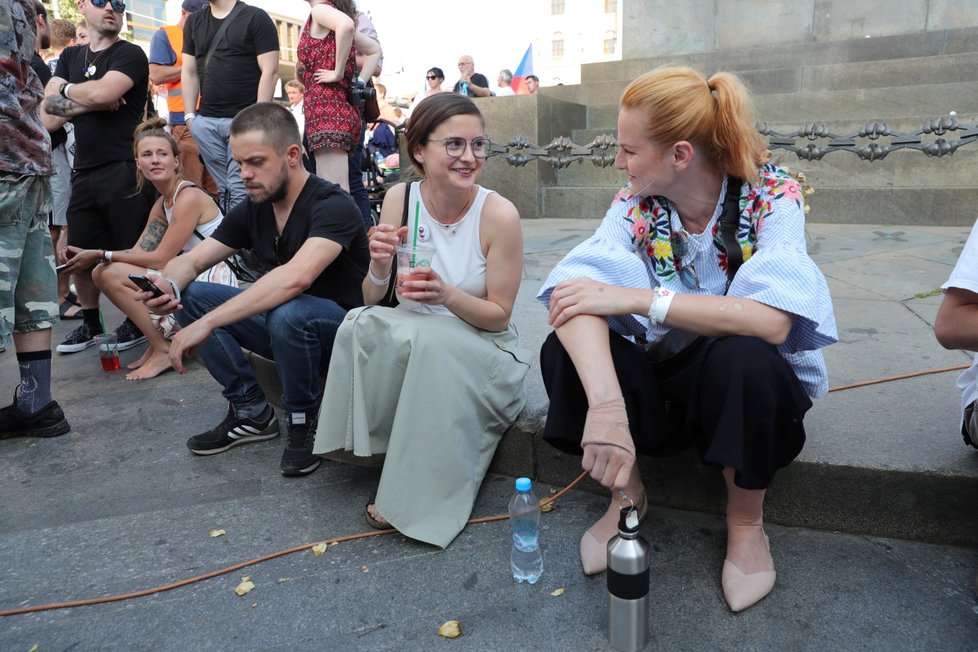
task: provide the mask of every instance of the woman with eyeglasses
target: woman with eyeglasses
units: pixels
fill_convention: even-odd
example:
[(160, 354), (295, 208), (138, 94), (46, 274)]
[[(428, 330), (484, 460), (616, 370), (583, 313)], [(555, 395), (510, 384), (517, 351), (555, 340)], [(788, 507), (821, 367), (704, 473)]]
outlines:
[(689, 68), (661, 68), (641, 76), (626, 88), (619, 103), (617, 168), (628, 173), (628, 184), (619, 192), (594, 236), (576, 247), (553, 270), (537, 296), (549, 309), (549, 322), (554, 328), (541, 351), (541, 369), (551, 402), (543, 438), (562, 451), (583, 456), (582, 467), (613, 493), (608, 511), (581, 538), (580, 553), (585, 574), (606, 570), (606, 545), (617, 530), (620, 507), (632, 501), (644, 517), (648, 504), (635, 453), (666, 457), (692, 447), (706, 464), (721, 471), (727, 490), (727, 547), (722, 573), (723, 594), (731, 611), (741, 611), (763, 598), (773, 587), (776, 572), (761, 518), (765, 491), (777, 470), (791, 463), (806, 441), (802, 420), (813, 399), (827, 393), (826, 367), (819, 349), (838, 340), (827, 282), (806, 251), (802, 191), (797, 180), (769, 162), (764, 141), (753, 126), (751, 100), (738, 77), (723, 72), (708, 78)]
[(426, 84), (425, 88), (416, 95), (408, 111), (413, 111), (422, 100), (435, 94), (445, 92), (442, 88), (442, 84), (445, 78), (443, 71), (437, 67), (433, 67), (426, 72), (425, 78)]
[[(375, 464), (386, 454), (377, 492), (365, 505), (365, 518), (375, 529), (395, 528), (406, 536), (444, 548), (457, 536), (469, 518), (475, 498), (503, 432), (516, 420), (525, 402), (523, 381), (530, 364), (529, 352), (519, 346), (516, 332), (510, 321), (522, 273), (523, 243), (519, 215), (513, 203), (476, 183), (491, 148), (481, 114), (471, 99), (458, 94), (440, 93), (422, 101), (407, 123), (407, 150), (421, 182), (394, 185), (386, 194), (379, 224), (370, 236), (371, 262), (362, 286), (367, 307), (351, 311), (336, 334), (318, 425), (314, 453), (341, 460)], [(395, 244), (417, 242), (435, 246), (432, 266), (418, 270), (426, 278), (403, 281), (396, 290), (400, 303), (394, 308), (375, 305), (386, 302), (395, 270)]]

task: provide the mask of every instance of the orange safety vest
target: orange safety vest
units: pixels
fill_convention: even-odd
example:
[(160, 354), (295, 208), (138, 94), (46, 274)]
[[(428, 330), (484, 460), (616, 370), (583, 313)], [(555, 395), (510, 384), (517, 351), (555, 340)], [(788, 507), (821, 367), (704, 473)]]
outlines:
[[(166, 84), (167, 90), (167, 103), (168, 111), (172, 113), (177, 112), (181, 113), (185, 112), (184, 103), (182, 95), (181, 82), (178, 80)], [(173, 65), (182, 66), (183, 29), (176, 25), (163, 26), (171, 46), (176, 54), (176, 61)]]

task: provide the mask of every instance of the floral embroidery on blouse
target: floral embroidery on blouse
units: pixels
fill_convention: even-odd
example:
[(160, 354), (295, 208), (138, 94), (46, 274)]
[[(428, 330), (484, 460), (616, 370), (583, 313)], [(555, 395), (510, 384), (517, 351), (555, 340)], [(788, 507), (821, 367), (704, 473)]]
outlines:
[[(744, 184), (741, 190), (740, 205), (740, 219), (736, 235), (745, 263), (755, 251), (758, 234), (773, 211), (772, 204), (775, 199), (787, 198), (803, 208), (802, 188), (798, 182), (785, 171), (772, 164), (768, 164), (759, 169), (760, 183), (756, 186)], [(676, 276), (675, 266), (670, 239), (671, 231), (671, 214), (675, 210), (667, 199), (660, 197), (645, 197), (627, 211), (624, 219), (630, 223), (631, 241), (636, 250), (644, 253), (648, 258), (656, 276), (664, 280), (670, 280)], [(727, 257), (717, 219), (712, 228), (711, 234), (720, 269), (727, 271)], [(617, 194), (614, 201), (626, 202), (631, 200), (630, 186), (626, 184)]]

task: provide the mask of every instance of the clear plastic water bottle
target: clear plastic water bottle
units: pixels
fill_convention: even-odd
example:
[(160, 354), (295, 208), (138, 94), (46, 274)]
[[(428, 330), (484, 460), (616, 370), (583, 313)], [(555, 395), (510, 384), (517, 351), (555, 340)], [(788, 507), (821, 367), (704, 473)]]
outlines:
[(511, 554), (511, 568), (514, 580), (520, 583), (526, 581), (530, 584), (536, 583), (543, 571), (543, 556), (539, 544), (539, 525), (541, 513), (539, 501), (532, 491), (532, 484), (530, 478), (522, 477), (515, 481), (516, 492), (509, 504), (509, 513), (512, 530), (513, 544)]

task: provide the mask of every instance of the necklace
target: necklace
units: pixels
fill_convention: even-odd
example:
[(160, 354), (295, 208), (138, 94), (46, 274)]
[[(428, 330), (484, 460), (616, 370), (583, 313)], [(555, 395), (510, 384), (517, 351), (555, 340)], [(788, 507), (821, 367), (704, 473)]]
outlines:
[[(90, 46), (86, 47), (84, 66), (84, 75), (85, 79), (91, 79), (97, 72), (96, 64), (102, 56), (110, 50), (118, 42), (118, 40), (96, 54), (92, 51)], [(89, 55), (95, 54), (94, 58), (89, 62)]]
[(435, 214), (442, 214), (435, 203), (433, 193), (429, 190), (428, 195), (428, 199), (434, 211), (431, 215), (433, 221), (447, 231), (450, 235), (454, 236), (458, 227), (462, 221), (460, 218), (468, 208), (472, 200), (473, 195), (470, 189), (469, 195), (462, 207), (454, 217), (449, 222), (444, 222), (438, 219)]

